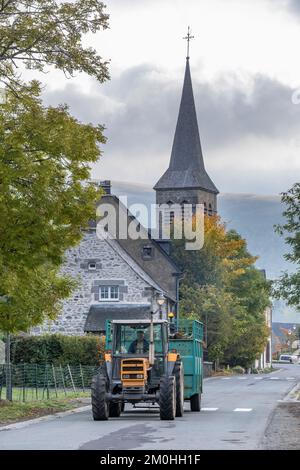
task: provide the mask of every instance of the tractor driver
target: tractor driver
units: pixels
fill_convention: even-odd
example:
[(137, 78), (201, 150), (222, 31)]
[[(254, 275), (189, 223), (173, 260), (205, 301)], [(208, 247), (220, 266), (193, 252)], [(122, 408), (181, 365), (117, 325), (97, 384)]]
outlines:
[(149, 344), (145, 338), (144, 336), (144, 332), (143, 330), (139, 330), (138, 332), (137, 330), (137, 339), (132, 342), (128, 350), (128, 353), (135, 354), (145, 354), (149, 349)]

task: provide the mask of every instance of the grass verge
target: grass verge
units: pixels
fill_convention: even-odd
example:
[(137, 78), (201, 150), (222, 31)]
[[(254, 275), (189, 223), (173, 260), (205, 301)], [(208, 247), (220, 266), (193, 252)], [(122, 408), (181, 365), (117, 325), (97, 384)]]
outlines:
[(87, 398), (89, 397), (89, 392), (78, 394), (75, 396), (70, 396), (62, 398), (54, 398), (47, 400), (42, 400), (27, 402), (10, 402), (6, 400), (0, 400), (0, 426), (31, 419), (72, 409), (88, 404)]

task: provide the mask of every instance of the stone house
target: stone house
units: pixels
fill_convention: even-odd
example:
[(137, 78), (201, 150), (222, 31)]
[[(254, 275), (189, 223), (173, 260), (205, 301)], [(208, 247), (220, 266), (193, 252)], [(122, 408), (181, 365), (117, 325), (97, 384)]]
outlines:
[[(63, 302), (61, 313), (55, 321), (50, 321), (32, 331), (33, 335), (45, 332), (60, 333), (71, 335), (81, 335), (87, 333), (100, 333), (104, 331), (106, 319), (137, 318), (148, 318), (152, 310), (159, 318), (167, 318), (168, 313), (172, 311), (176, 315), (178, 308), (178, 288), (180, 272), (168, 255), (158, 242), (150, 238), (149, 234), (129, 212), (125, 206), (114, 195), (104, 195), (99, 204), (110, 204), (115, 207), (118, 215), (120, 211), (126, 218), (128, 224), (135, 222), (144, 235), (143, 239), (114, 239), (107, 235), (103, 229), (94, 223), (90, 223), (90, 228), (84, 232), (83, 238), (78, 247), (67, 250), (62, 273), (78, 279), (79, 285), (70, 298)], [(157, 298), (163, 299), (164, 303), (159, 308)]]

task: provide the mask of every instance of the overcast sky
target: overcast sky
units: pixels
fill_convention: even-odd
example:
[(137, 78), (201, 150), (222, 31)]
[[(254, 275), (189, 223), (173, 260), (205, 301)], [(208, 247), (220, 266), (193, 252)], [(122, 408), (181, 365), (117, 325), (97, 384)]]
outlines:
[(195, 37), (191, 44), (190, 59), (195, 99), (203, 151), (207, 170), (221, 192), (275, 194), (288, 189), (300, 176), (300, 106), (292, 103), (293, 92), (300, 87), (300, 65), (299, 56), (300, 34), (300, 0), (106, 0), (107, 10), (110, 15), (110, 29), (86, 38), (86, 43), (95, 47), (103, 58), (110, 59), (111, 80), (102, 85), (82, 74), (67, 82), (59, 71), (40, 77), (47, 85), (44, 98), (48, 104), (68, 103), (73, 114), (81, 120), (105, 125), (108, 142), (103, 148), (103, 156), (93, 169), (93, 177), (154, 185), (168, 165), (179, 105), (185, 64), (186, 42), (182, 39), (189, 24)]

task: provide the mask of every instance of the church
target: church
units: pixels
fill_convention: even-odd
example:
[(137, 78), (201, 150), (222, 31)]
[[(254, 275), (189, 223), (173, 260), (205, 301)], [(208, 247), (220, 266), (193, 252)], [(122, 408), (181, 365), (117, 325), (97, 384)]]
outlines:
[[(63, 302), (61, 313), (57, 319), (34, 329), (32, 334), (41, 334), (47, 332), (71, 335), (80, 335), (88, 333), (100, 334), (105, 331), (105, 319), (138, 318), (149, 318), (151, 310), (159, 318), (166, 318), (171, 313), (176, 317), (179, 311), (179, 283), (182, 274), (168, 254), (168, 243), (161, 239), (153, 240), (148, 232), (111, 191), (110, 181), (99, 182), (106, 194), (101, 198), (100, 205), (109, 203), (124, 214), (128, 222), (135, 222), (144, 235), (143, 239), (123, 239), (119, 237), (115, 239), (99, 235), (95, 223), (91, 223), (89, 229), (84, 231), (83, 238), (78, 246), (67, 251), (61, 272), (79, 280), (78, 285), (71, 297)], [(178, 204), (182, 207), (186, 204), (203, 204), (205, 214), (212, 215), (217, 214), (217, 200), (218, 190), (207, 173), (205, 168), (200, 138), (191, 78), (189, 51), (186, 60), (183, 88), (169, 166), (154, 187), (157, 206)], [(187, 33), (188, 47), (191, 35)]]

